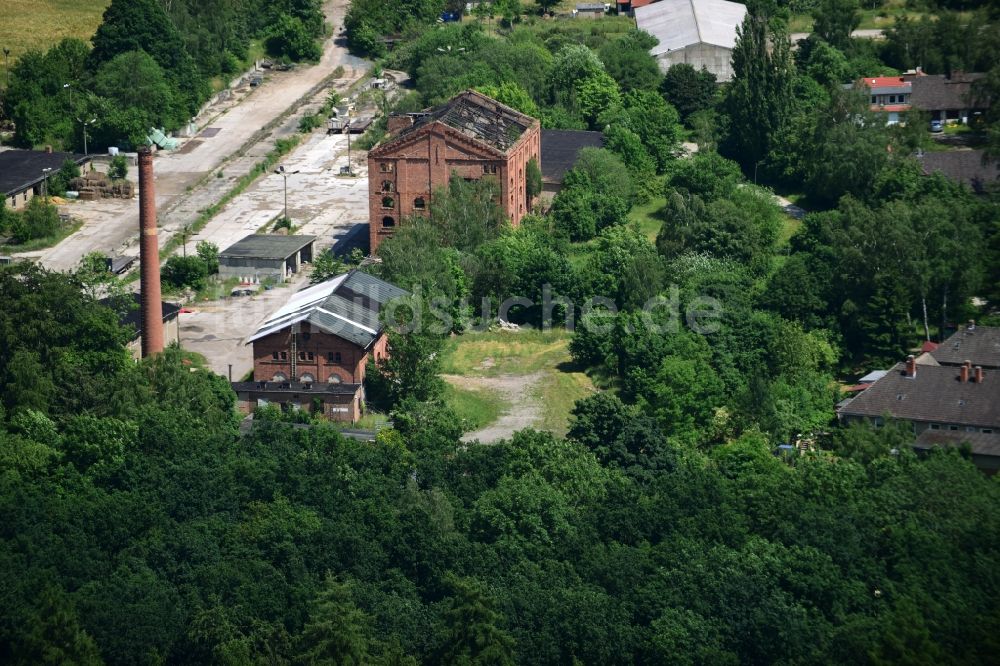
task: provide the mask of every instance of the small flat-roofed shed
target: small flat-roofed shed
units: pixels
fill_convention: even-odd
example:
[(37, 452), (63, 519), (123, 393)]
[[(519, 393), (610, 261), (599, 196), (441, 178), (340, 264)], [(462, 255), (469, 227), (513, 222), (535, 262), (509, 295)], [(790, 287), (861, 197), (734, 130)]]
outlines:
[(300, 270), (303, 263), (310, 263), (313, 259), (316, 236), (306, 235), (297, 235), (289, 236), (262, 234), (250, 234), (221, 252), (219, 256), (219, 272), (222, 277), (238, 277), (246, 281), (273, 278), (283, 281)]

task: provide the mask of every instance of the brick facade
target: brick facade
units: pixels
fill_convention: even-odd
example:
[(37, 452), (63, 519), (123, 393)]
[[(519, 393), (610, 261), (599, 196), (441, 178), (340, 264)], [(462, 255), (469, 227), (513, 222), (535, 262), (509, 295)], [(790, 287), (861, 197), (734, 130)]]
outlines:
[[(540, 165), (540, 126), (537, 120), (518, 114), (528, 126), (511, 146), (503, 150), (441, 121), (427, 122), (411, 130), (415, 121), (419, 122), (419, 114), (415, 116), (395, 116), (389, 119), (388, 127), (394, 138), (370, 151), (368, 159), (369, 183), (369, 231), (370, 251), (374, 256), (380, 243), (394, 232), (404, 217), (427, 212), (434, 190), (447, 185), (453, 172), (466, 180), (477, 180), (484, 177), (496, 178), (501, 189), (500, 204), (515, 227), (533, 205), (527, 195), (527, 164), (533, 157)], [(496, 105), (494, 101), (476, 94), (478, 98)]]
[(296, 369), (294, 377), (292, 370), (292, 334), (289, 328), (253, 341), (254, 381), (292, 381), (328, 383), (334, 378), (345, 384), (363, 384), (369, 353), (377, 360), (386, 354), (387, 339), (383, 332), (368, 351), (337, 336), (321, 331), (312, 331), (309, 323), (302, 323), (295, 343)]

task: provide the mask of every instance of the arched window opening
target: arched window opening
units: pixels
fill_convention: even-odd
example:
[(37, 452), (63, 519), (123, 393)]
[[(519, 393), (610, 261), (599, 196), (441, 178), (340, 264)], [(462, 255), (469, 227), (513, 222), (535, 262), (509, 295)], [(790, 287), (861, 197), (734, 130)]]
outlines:
[(382, 219), (382, 224), (383, 228), (388, 228), (395, 227), (395, 220), (391, 216), (387, 216)]
[(388, 180), (382, 181), (382, 191), (385, 192), (390, 193), (394, 191), (394, 183)]
[(414, 209), (420, 210), (424, 210), (426, 207), (426, 203), (424, 197), (418, 197), (414, 199), (413, 205)]
[(388, 209), (393, 209), (395, 203), (393, 198), (388, 196), (382, 198), (382, 207)]

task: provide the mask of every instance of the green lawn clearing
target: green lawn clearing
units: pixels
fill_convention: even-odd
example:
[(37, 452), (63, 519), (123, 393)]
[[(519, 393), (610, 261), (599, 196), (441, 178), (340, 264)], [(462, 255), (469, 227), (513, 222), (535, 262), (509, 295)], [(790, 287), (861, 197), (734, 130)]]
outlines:
[[(568, 349), (571, 333), (564, 330), (522, 330), (517, 332), (467, 333), (449, 340), (442, 355), (442, 372), (446, 374), (488, 379), (503, 376), (535, 376), (523, 399), (534, 401), (542, 414), (535, 427), (561, 435), (565, 434), (570, 411), (577, 400), (592, 394), (596, 389), (587, 375), (573, 367)], [(508, 397), (485, 387), (481, 389), (458, 388), (450, 384), (446, 398), (461, 417), (469, 419), (470, 430), (493, 423), (506, 409)]]

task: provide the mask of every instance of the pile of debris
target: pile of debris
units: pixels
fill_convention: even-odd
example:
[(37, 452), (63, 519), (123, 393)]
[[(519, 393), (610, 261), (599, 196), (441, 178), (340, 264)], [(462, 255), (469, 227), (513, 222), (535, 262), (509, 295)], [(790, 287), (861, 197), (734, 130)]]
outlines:
[(135, 187), (133, 183), (127, 180), (111, 180), (106, 173), (91, 171), (81, 177), (73, 179), (70, 183), (70, 189), (77, 191), (81, 200), (95, 200), (99, 198), (120, 198), (131, 199), (135, 194)]

